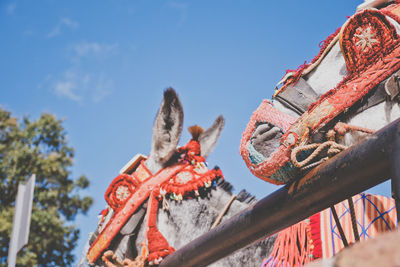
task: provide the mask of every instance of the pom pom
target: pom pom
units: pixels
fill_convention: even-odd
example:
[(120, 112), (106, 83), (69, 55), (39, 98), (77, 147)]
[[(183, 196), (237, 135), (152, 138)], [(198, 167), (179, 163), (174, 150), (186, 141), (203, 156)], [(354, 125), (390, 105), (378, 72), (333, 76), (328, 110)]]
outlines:
[(201, 126), (195, 125), (190, 127), (189, 126), (188, 131), (191, 133), (193, 141), (194, 140), (198, 140), (198, 139), (200, 136), (204, 131), (204, 130)]

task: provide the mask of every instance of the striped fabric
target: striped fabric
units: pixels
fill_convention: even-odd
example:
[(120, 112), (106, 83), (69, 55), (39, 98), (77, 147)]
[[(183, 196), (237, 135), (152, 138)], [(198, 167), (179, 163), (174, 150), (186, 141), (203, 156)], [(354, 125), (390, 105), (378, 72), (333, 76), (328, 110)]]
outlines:
[[(320, 258), (330, 258), (344, 248), (344, 246), (330, 208), (329, 208), (309, 218), (283, 230), (278, 235), (272, 252), (263, 262), (262, 267), (274, 267), (301, 266), (313, 260)], [(353, 197), (353, 199), (360, 239), (362, 241), (374, 236), (381, 232), (390, 231), (397, 228), (397, 218), (394, 199), (382, 196), (367, 194), (360, 194)], [(355, 243), (350, 212), (347, 200), (334, 205), (348, 243)]]
[[(395, 203), (392, 198), (377, 195), (365, 194), (360, 194), (353, 197), (358, 228), (361, 241), (377, 235), (378, 233), (395, 229), (397, 225)], [(328, 258), (333, 256), (345, 247), (344, 246), (330, 209), (326, 209), (320, 213), (320, 227), (321, 245), (323, 258)], [(352, 244), (355, 240), (352, 228), (351, 219), (348, 203), (346, 200), (335, 205), (336, 211), (348, 242)]]

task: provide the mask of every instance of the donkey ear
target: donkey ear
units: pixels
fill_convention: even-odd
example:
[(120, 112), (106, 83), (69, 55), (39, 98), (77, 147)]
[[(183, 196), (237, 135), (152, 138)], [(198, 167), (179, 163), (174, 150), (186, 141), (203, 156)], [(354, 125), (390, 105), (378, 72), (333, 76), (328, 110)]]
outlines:
[(155, 119), (153, 128), (152, 145), (150, 156), (154, 161), (163, 164), (168, 161), (175, 151), (179, 141), (182, 130), (183, 120), (183, 109), (177, 93), (171, 88), (169, 88), (164, 91), (164, 97)]
[(205, 131), (199, 138), (199, 140), (201, 148), (201, 156), (206, 157), (211, 153), (215, 146), (218, 140), (225, 123), (225, 120), (221, 114), (215, 121), (212, 126)]

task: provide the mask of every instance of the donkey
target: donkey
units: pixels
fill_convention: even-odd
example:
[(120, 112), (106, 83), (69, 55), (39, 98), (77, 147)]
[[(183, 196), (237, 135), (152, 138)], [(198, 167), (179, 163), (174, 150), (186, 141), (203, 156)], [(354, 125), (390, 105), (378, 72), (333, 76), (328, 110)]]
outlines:
[[(278, 83), (272, 102), (274, 108), (292, 118), (291, 124), (308, 111), (311, 105), (352, 79), (364, 72), (370, 71), (369, 65), (363, 61), (371, 61), (375, 60), (374, 56), (384, 57), (393, 55), (386, 55), (380, 51), (385, 44), (378, 38), (387, 33), (381, 33), (366, 23), (362, 25), (353, 25), (358, 28), (352, 36), (347, 36), (348, 40), (352, 37), (358, 39), (350, 44), (343, 41), (346, 30), (355, 19), (372, 17), (376, 20), (381, 19), (391, 34), (390, 39), (391, 50), (394, 56), (398, 52), (393, 46), (397, 48), (399, 43), (400, 23), (398, 19), (398, 4), (385, 7), (378, 11), (362, 10), (358, 12), (342, 27), (324, 41), (321, 51), (310, 63), (302, 65), (296, 70), (287, 72), (284, 78)], [(347, 147), (356, 143), (370, 133), (379, 129), (400, 117), (399, 92), (398, 79), (399, 75), (398, 71), (399, 67), (396, 65), (390, 69), (392, 74), (376, 85), (357, 100), (355, 104), (345, 108), (335, 121), (327, 122), (325, 127), (319, 127), (317, 131), (309, 133), (314, 135), (310, 139), (320, 142), (328, 140), (330, 136), (325, 136), (333, 127), (337, 134), (335, 140)], [(280, 127), (267, 123), (258, 125), (252, 136), (251, 141), (254, 148), (266, 158), (268, 158), (285, 133)], [(369, 6), (379, 7), (392, 1), (377, 0), (368, 2)], [(346, 45), (353, 46), (351, 49), (358, 50), (354, 52), (342, 48)], [(366, 84), (374, 81), (366, 76)], [(358, 127), (350, 128), (346, 125), (353, 125)]]
[[(376, 0), (360, 6), (358, 12), (348, 19), (346, 23), (324, 41), (320, 53), (308, 64), (301, 65), (298, 69), (288, 72), (278, 84), (272, 101), (265, 100), (254, 113), (243, 135), (241, 146), (241, 153), (250, 170), (261, 179), (278, 184), (283, 184), (293, 180), (328, 158), (365, 138), (371, 133), (400, 117), (399, 97), (400, 93), (400, 61), (400, 19), (399, 15), (400, 6), (398, 2)], [(286, 236), (279, 234), (277, 243), (288, 244), (287, 240), (293, 237), (292, 245), (304, 244), (305, 256), (299, 250), (299, 261), (307, 262), (317, 256), (311, 250), (315, 248), (296, 235), (302, 231), (307, 241), (313, 238), (309, 232), (315, 218), (311, 218), (292, 227), (285, 232)], [(394, 229), (396, 216), (393, 199), (361, 194), (352, 198), (359, 204), (357, 213), (367, 206), (367, 210), (375, 204), (371, 199), (378, 198), (387, 203), (378, 213), (387, 214), (391, 211), (391, 222), (385, 230)], [(263, 266), (277, 266), (289, 258), (293, 259), (292, 255), (285, 259), (280, 254), (277, 246), (272, 256), (266, 260)], [(343, 202), (336, 206), (348, 211), (350, 207)], [(329, 215), (316, 214), (319, 228), (320, 218)], [(360, 234), (365, 237), (367, 228), (362, 228)], [(336, 253), (340, 246), (336, 246), (331, 255)], [(374, 7), (374, 9), (363, 9), (363, 7)]]
[[(100, 235), (113, 225), (117, 225), (117, 211), (111, 212), (104, 216), (96, 231), (92, 236), (89, 241), (79, 266), (125, 266), (158, 265), (164, 257), (173, 252), (174, 248), (178, 249), (205, 232), (209, 231), (216, 219), (222, 216), (221, 212), (229, 207), (222, 221), (245, 208), (255, 201), (255, 197), (243, 190), (236, 196), (232, 194), (232, 185), (223, 179), (221, 171), (217, 168), (210, 171), (206, 166), (204, 160), (211, 152), (215, 146), (225, 123), (224, 118), (220, 115), (214, 122), (211, 127), (204, 131), (198, 126), (189, 128), (193, 137), (186, 147), (177, 148), (182, 130), (183, 120), (183, 109), (178, 96), (172, 88), (168, 88), (164, 93), (164, 97), (155, 119), (152, 138), (152, 144), (150, 154), (141, 164), (142, 172), (144, 168), (149, 176), (154, 176), (147, 180), (155, 179), (166, 170), (185, 164), (189, 166), (179, 170), (175, 177), (179, 177), (186, 185), (190, 183), (187, 179), (187, 168), (191, 170), (204, 174), (212, 173), (216, 174), (196, 188), (192, 188), (186, 192), (164, 192), (169, 190), (167, 186), (160, 189), (154, 198), (152, 193), (126, 222), (108, 244), (107, 251), (102, 250), (100, 255), (89, 265), (86, 258), (99, 242)], [(216, 262), (214, 266), (255, 266), (259, 265), (272, 246), (274, 238), (272, 237), (235, 253), (228, 257)], [(152, 220), (150, 213), (158, 210), (159, 202), (163, 207)], [(140, 179), (141, 175), (137, 170), (131, 175)], [(149, 234), (149, 229), (156, 230)], [(171, 183), (171, 179), (165, 183)], [(153, 206), (153, 211), (149, 211)]]

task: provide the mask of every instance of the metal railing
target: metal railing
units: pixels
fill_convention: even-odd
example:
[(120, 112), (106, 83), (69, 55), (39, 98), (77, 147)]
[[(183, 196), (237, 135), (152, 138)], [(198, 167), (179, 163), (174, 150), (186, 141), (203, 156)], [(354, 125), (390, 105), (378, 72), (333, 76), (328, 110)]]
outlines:
[[(349, 148), (312, 170), (300, 179), (279, 189), (205, 234), (199, 237), (175, 252), (162, 261), (160, 267), (174, 266), (205, 266), (227, 255), (256, 241), (271, 235), (345, 199), (364, 191), (392, 177), (392, 189), (395, 196), (399, 196), (400, 188), (400, 118), (358, 144)], [(398, 198), (396, 197), (396, 209), (399, 211)]]

